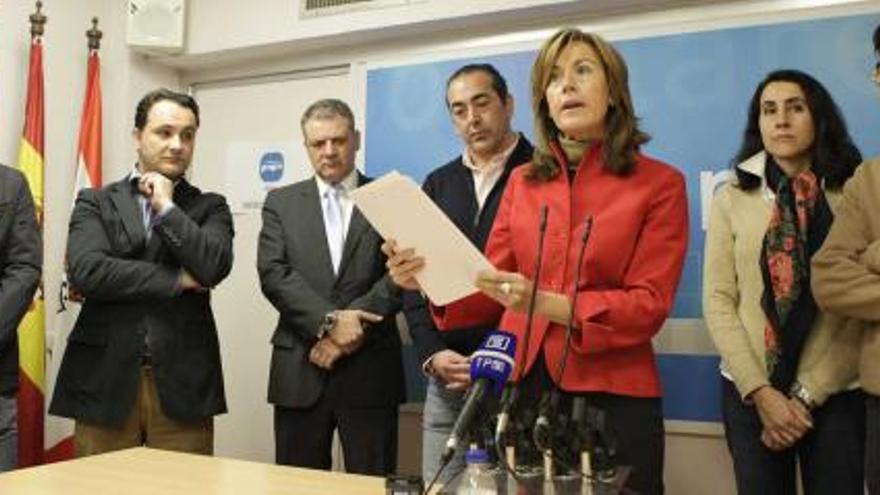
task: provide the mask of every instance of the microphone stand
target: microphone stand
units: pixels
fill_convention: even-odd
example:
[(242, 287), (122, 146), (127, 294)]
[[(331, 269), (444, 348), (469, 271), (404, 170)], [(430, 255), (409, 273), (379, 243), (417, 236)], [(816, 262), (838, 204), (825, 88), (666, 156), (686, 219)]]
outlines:
[[(618, 493), (632, 493), (623, 486), (629, 474), (630, 469), (626, 467), (620, 468), (614, 464), (616, 449), (612, 440), (605, 429), (605, 415), (603, 411), (587, 404), (585, 396), (576, 396), (572, 399), (571, 412), (571, 421), (576, 432), (573, 451), (580, 452), (581, 475), (583, 482), (587, 484), (582, 491), (582, 495), (593, 495), (593, 482), (613, 488)], [(566, 327), (565, 345), (549, 403), (551, 409), (547, 414), (549, 418), (554, 412), (559, 399), (553, 396), (558, 394), (571, 345), (570, 339), (573, 332), (573, 322), (578, 293), (579, 281), (585, 248), (592, 230), (593, 219), (590, 215), (586, 221), (576, 268), (574, 287), (572, 291), (572, 303)], [(595, 461), (597, 472), (592, 469), (593, 461)], [(543, 425), (549, 429), (549, 422), (545, 421)]]
[(515, 362), (516, 339), (514, 335), (501, 331), (492, 331), (487, 334), (483, 342), (473, 355), (470, 365), (470, 375), (472, 383), (465, 396), (465, 401), (457, 417), (440, 458), (440, 465), (424, 493), (429, 493), (439, 478), (441, 474), (453, 458), (459, 444), (472, 434), (473, 420), (481, 415), (480, 411), (481, 403), (488, 391), (492, 388), (496, 389), (507, 382)]
[(583, 478), (582, 483), (586, 483), (582, 490), (582, 495), (593, 495), (592, 484), (593, 477), (590, 447), (591, 443), (590, 432), (587, 426), (587, 410), (586, 399), (582, 396), (574, 398), (572, 404), (572, 421), (574, 424), (576, 433), (575, 440), (577, 444), (575, 450), (580, 451), (581, 474)]
[(591, 469), (582, 469), (582, 476), (589, 488), (583, 491), (584, 495), (591, 495), (593, 486), (598, 485), (611, 489), (614, 493), (638, 495), (635, 491), (624, 486), (632, 470), (631, 466), (620, 466), (615, 464), (616, 448), (613, 440), (605, 428), (605, 413), (597, 408), (587, 405), (585, 397), (577, 397), (573, 406), (572, 418), (577, 432), (577, 438), (581, 443), (582, 458), (592, 459), (595, 466), (595, 472)]
[(515, 378), (506, 382), (500, 401), (500, 411), (498, 417), (495, 434), (496, 453), (500, 462), (504, 464), (505, 470), (518, 482), (517, 476), (505, 451), (503, 443), (504, 436), (508, 425), (512, 408), (518, 397), (520, 384), (524, 374), (525, 362), (528, 358), (530, 339), (534, 316), (534, 312), (543, 260), (543, 248), (548, 220), (548, 206), (543, 204), (540, 211), (538, 249), (533, 272), (534, 287), (528, 305), (526, 326), (524, 331), (522, 360), (518, 364), (514, 374)]
[(577, 301), (579, 293), (578, 288), (580, 282), (583, 260), (590, 235), (592, 230), (593, 220), (592, 216), (588, 216), (585, 221), (576, 266), (570, 307), (566, 323), (563, 352), (557, 371), (555, 379), (551, 377), (552, 387), (550, 393), (542, 398), (540, 412), (533, 431), (533, 440), (537, 448), (546, 454), (551, 450), (550, 439), (551, 439), (550, 420), (557, 411), (560, 398), (560, 388), (571, 345), (571, 338), (573, 331), (573, 324)]

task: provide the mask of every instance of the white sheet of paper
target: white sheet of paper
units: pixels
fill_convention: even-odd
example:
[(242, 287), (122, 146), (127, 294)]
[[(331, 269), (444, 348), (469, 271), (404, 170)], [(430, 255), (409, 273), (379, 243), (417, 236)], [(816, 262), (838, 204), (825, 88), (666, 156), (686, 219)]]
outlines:
[(474, 282), (480, 271), (492, 269), (492, 265), (483, 255), (421, 189), (412, 179), (393, 171), (351, 192), (349, 196), (374, 228), (385, 238), (394, 238), (401, 248), (414, 248), (416, 254), (426, 259), (425, 267), (416, 277), (428, 298), (436, 305), (441, 306), (476, 292)]

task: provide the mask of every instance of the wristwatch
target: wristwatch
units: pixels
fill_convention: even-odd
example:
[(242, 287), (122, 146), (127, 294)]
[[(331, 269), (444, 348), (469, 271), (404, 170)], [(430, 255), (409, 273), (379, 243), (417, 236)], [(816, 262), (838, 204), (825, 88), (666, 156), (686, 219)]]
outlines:
[(336, 311), (331, 311), (325, 314), (321, 322), (317, 336), (319, 340), (335, 327), (338, 317)]
[(808, 390), (799, 382), (795, 381), (792, 385), (789, 392), (789, 396), (796, 399), (804, 405), (809, 410), (814, 409), (817, 405)]

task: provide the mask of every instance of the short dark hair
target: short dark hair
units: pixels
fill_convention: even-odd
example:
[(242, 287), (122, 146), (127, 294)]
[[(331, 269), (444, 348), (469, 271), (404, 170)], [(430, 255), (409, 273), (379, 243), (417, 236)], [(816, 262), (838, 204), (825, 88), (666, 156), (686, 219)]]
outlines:
[(855, 169), (862, 160), (861, 154), (849, 135), (844, 117), (828, 91), (818, 80), (804, 72), (796, 70), (776, 70), (768, 74), (757, 86), (751, 100), (741, 146), (734, 159), (732, 165), (737, 177), (738, 187), (744, 190), (753, 190), (760, 186), (761, 178), (740, 169), (737, 165), (764, 149), (759, 123), (761, 95), (768, 84), (775, 82), (790, 82), (798, 85), (803, 92), (814, 123), (814, 141), (811, 148), (811, 169), (819, 179), (824, 179), (826, 188), (831, 189), (839, 189), (853, 174)]
[(496, 68), (492, 64), (486, 63), (471, 63), (463, 66), (459, 68), (448, 77), (446, 84), (446, 96), (444, 97), (447, 107), (449, 107), (448, 92), (453, 81), (464, 75), (481, 72), (487, 74), (491, 80), (491, 85), (493, 89), (502, 101), (505, 102), (509, 96), (508, 86), (506, 80)]
[(194, 114), (196, 127), (200, 126), (199, 106), (193, 97), (189, 95), (164, 88), (160, 88), (149, 92), (142, 97), (137, 106), (135, 116), (134, 123), (136, 130), (143, 130), (147, 123), (148, 114), (153, 105), (161, 101), (166, 100), (172, 101), (185, 108), (189, 109)]
[(349, 122), (349, 127), (353, 132), (355, 129), (355, 125), (353, 112), (347, 104), (342, 100), (329, 98), (331, 99), (322, 99), (314, 102), (306, 109), (301, 118), (301, 127), (304, 135), (305, 133), (305, 124), (313, 118), (330, 118), (334, 116), (338, 116), (344, 118)]

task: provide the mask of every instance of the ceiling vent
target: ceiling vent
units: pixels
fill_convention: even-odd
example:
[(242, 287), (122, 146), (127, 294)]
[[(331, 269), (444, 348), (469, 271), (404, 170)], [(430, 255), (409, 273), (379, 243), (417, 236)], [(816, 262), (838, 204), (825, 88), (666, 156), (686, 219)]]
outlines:
[(184, 50), (186, 0), (128, 0), (127, 36), (127, 44), (134, 49), (150, 53), (180, 53)]
[(341, 14), (359, 10), (369, 10), (373, 9), (404, 5), (408, 4), (412, 0), (300, 0), (300, 17), (310, 17)]

